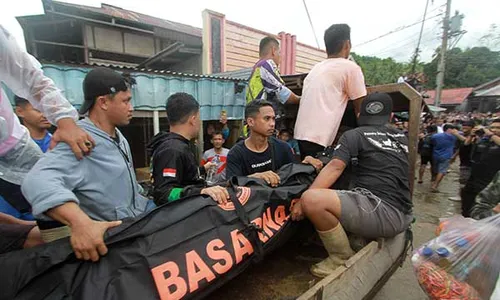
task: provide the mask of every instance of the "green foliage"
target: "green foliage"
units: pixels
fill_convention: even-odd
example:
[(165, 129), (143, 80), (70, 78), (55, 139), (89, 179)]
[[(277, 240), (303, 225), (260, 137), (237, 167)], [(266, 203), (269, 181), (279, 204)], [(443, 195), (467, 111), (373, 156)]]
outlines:
[(352, 53), (353, 56), (358, 65), (360, 66), (363, 71), (365, 78), (366, 84), (371, 85), (377, 85), (390, 83), (394, 83), (397, 81), (398, 77), (407, 73), (411, 70), (411, 64), (397, 62), (391, 58), (387, 58), (383, 59), (377, 57), (369, 56), (360, 56), (354, 53)]
[[(485, 47), (475, 47), (463, 50), (456, 48), (449, 50), (446, 55), (446, 60), (444, 84), (445, 88), (474, 87), (491, 80), (500, 77), (500, 52), (492, 51)], [(424, 71), (428, 79), (427, 84), (427, 88), (434, 90), (436, 83), (437, 68), (440, 56), (436, 55), (432, 61), (424, 65)], [(437, 48), (436, 53), (439, 52)]]
[[(445, 88), (474, 87), (494, 79), (500, 77), (500, 51), (493, 51), (486, 47), (474, 47), (463, 50), (459, 48), (453, 48), (447, 52), (445, 77), (444, 82)], [(382, 59), (377, 57), (369, 56), (362, 56), (352, 53), (354, 58), (363, 71), (367, 85), (378, 85), (396, 82), (399, 76), (410, 73), (412, 66), (412, 62), (404, 63), (397, 62), (391, 58)], [(428, 63), (417, 62), (415, 72), (424, 72), (427, 78), (426, 88), (430, 89), (434, 89), (436, 84), (437, 67), (439, 60), (439, 52), (439, 47), (435, 52), (434, 59)]]

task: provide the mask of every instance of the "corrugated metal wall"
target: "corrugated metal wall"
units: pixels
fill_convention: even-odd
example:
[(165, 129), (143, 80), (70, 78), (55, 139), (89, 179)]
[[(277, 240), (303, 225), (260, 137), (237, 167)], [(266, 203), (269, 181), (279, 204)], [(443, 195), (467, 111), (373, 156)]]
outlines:
[[(200, 104), (201, 108), (200, 111), (202, 120), (218, 120), (222, 109), (226, 110), (229, 119), (237, 120), (243, 119), (245, 103), (245, 82), (228, 80), (217, 78), (186, 76), (164, 75), (160, 74), (136, 72), (131, 70), (131, 75), (136, 79), (137, 83), (133, 90), (133, 98), (132, 102), (136, 110), (145, 110), (150, 111), (157, 110), (161, 111), (164, 110), (166, 99), (171, 95), (177, 92), (185, 92), (193, 95)], [(77, 66), (50, 64), (45, 64), (43, 67), (44, 73), (54, 81), (57, 87), (61, 89), (66, 97), (75, 107), (79, 108), (83, 100), (83, 96), (82, 83), (86, 75), (91, 69)], [(12, 94), (8, 91), (8, 96), (12, 99)], [(238, 88), (242, 91), (237, 92)]]

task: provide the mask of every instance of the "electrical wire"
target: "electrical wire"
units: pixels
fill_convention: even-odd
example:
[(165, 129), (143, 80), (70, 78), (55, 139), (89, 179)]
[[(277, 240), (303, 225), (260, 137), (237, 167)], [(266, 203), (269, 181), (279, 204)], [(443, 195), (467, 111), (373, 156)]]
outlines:
[(313, 25), (311, 17), (309, 13), (307, 5), (305, 0), (303, 0), (304, 7), (310, 24), (313, 34), (314, 35), (318, 50), (319, 48), (320, 50), (320, 46), (319, 41), (317, 37), (316, 32)]
[(364, 45), (372, 42), (385, 37), (387, 36), (403, 30), (414, 26), (420, 24), (425, 21), (441, 16), (444, 13), (440, 13), (436, 15), (435, 15), (424, 20), (421, 20), (417, 22), (407, 25), (402, 26), (395, 29), (389, 32), (377, 37), (359, 44), (355, 45), (355, 47), (363, 46)]

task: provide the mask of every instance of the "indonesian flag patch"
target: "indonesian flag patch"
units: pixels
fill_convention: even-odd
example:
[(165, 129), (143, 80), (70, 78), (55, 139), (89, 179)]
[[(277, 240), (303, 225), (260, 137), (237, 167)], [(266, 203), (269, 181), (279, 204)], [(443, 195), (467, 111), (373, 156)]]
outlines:
[(176, 177), (176, 169), (168, 168), (164, 168), (163, 171), (163, 177)]

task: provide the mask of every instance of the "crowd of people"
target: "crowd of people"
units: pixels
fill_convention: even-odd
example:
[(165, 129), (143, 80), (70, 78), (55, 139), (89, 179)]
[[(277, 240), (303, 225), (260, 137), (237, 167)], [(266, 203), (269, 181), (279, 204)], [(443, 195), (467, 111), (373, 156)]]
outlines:
[[(500, 170), (500, 119), (497, 115), (490, 113), (485, 114), (473, 113), (450, 113), (443, 114), (437, 118), (426, 118), (422, 124), (419, 140), (420, 166), (418, 180), (419, 184), (423, 183), (423, 177), (427, 167), (430, 163), (431, 191), (437, 193), (440, 182), (450, 171), (450, 164), (459, 159), (460, 169), (459, 174), (460, 196), (448, 198), (453, 201), (458, 201), (462, 203), (462, 216), (467, 217), (481, 218), (482, 216), (500, 212), (499, 198), (486, 200), (483, 196), (493, 194), (484, 192), (480, 200), (476, 198), (490, 183), (494, 184), (489, 190), (496, 190), (494, 178)], [(474, 206), (477, 201), (483, 204)], [(485, 206), (486, 202), (490, 206)]]
[[(328, 58), (314, 66), (305, 80), (302, 95), (298, 96), (286, 87), (278, 71), (280, 49), (278, 41), (271, 37), (264, 38), (259, 46), (260, 57), (250, 78), (244, 118), (246, 129), (244, 137), (230, 149), (222, 147), (229, 135), (227, 120), (221, 112), (222, 131), (211, 127), (209, 140), (212, 146), (204, 153), (200, 163), (192, 149), (202, 127), (199, 104), (191, 94), (173, 93), (164, 103), (170, 127), (168, 132), (158, 133), (148, 145), (151, 155), (153, 196), (147, 197), (136, 179), (130, 146), (118, 127), (128, 125), (133, 115), (131, 87), (135, 82), (129, 77), (107, 68), (95, 68), (87, 74), (83, 82), (84, 100), (78, 113), (27, 53), (21, 50), (9, 34), (0, 27), (0, 78), (17, 94), (15, 111), (24, 125), (20, 124), (4, 94), (0, 96), (0, 120), (3, 124), (0, 139), (0, 159), (1, 197), (19, 214), (15, 215), (0, 214), (0, 252), (12, 251), (68, 237), (78, 259), (98, 261), (108, 250), (102, 238), (107, 229), (121, 225), (121, 220), (140, 216), (159, 206), (194, 195), (204, 195), (220, 204), (231, 201), (225, 184), (232, 176), (248, 176), (274, 187), (280, 184), (278, 169), (300, 155), (300, 162), (314, 166), (318, 174), (312, 185), (291, 208), (292, 219), (296, 221), (308, 218), (316, 229), (329, 255), (327, 259), (313, 266), (311, 270), (315, 276), (326, 277), (354, 254), (345, 231), (367, 238), (392, 237), (406, 230), (413, 219), (409, 180), (408, 141), (403, 122), (396, 126), (390, 124), (392, 117), (392, 98), (386, 93), (367, 94), (363, 74), (359, 66), (348, 59), (351, 47), (349, 25), (336, 23), (326, 30), (324, 38)], [(461, 159), (462, 146), (473, 144), (475, 148), (471, 153), (471, 173), (462, 192), (464, 207), (493, 179), (492, 173), (481, 170), (486, 166), (498, 165), (498, 151), (494, 146), (498, 142), (500, 127), (498, 120), (490, 120), (479, 138), (479, 128), (467, 131), (465, 122), (458, 132), (456, 118), (448, 121), (426, 122), (422, 140), (430, 140), (431, 157), (421, 162), (431, 162), (436, 176), (433, 190), (437, 191), (440, 179), (446, 174), (457, 140), (463, 141), (458, 150)], [(281, 105), (300, 104), (294, 130), (281, 129), (276, 137)], [(342, 132), (340, 124), (349, 101), (353, 102), (359, 128)], [(339, 190), (331, 188), (348, 168), (352, 174), (351, 190)], [(333, 147), (332, 159), (325, 165), (316, 156), (329, 147)], [(481, 192), (482, 208), (498, 187)], [(58, 127), (52, 137), (46, 130), (50, 123)], [(433, 135), (432, 126), (444, 132)], [(421, 155), (427, 146), (422, 142)]]

